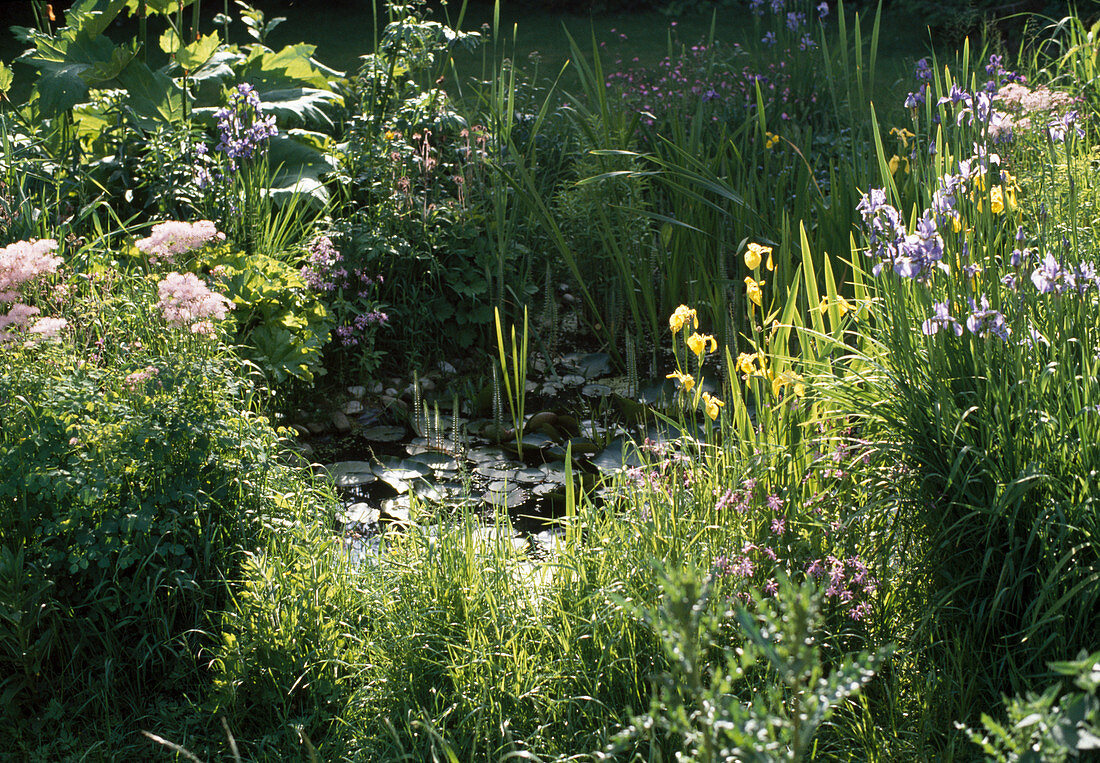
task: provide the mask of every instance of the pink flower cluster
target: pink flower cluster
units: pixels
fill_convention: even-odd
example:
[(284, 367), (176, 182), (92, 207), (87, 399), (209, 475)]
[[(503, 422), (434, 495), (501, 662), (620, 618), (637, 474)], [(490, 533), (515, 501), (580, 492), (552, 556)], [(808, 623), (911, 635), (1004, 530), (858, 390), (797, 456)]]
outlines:
[(213, 325), (209, 319), (219, 320), (224, 319), (228, 310), (232, 308), (232, 304), (227, 298), (210, 290), (203, 281), (192, 273), (182, 274), (173, 271), (158, 284), (159, 301), (158, 305), (166, 321), (172, 325), (181, 326), (190, 324), (193, 333), (212, 333)]
[(43, 239), (43, 240), (21, 241), (0, 249), (0, 304), (14, 302), (18, 295), (19, 287), (43, 274), (55, 273), (62, 258), (49, 254), (58, 248), (57, 240)]
[(138, 249), (149, 256), (152, 264), (162, 260), (170, 262), (177, 256), (194, 250), (213, 240), (224, 240), (225, 236), (217, 230), (213, 222), (204, 220), (193, 223), (178, 221), (169, 221), (154, 225), (150, 236), (134, 242)]
[[(49, 239), (33, 241), (20, 241), (0, 249), (0, 305), (12, 304), (6, 313), (0, 313), (0, 345), (14, 339), (14, 334), (3, 330), (9, 327), (21, 328), (27, 325), (29, 320), (40, 312), (38, 308), (17, 302), (20, 289), (26, 284), (45, 274), (55, 273), (62, 260), (51, 253), (57, 249), (57, 241)], [(62, 318), (40, 318), (29, 330), (45, 338), (53, 338), (68, 323)]]

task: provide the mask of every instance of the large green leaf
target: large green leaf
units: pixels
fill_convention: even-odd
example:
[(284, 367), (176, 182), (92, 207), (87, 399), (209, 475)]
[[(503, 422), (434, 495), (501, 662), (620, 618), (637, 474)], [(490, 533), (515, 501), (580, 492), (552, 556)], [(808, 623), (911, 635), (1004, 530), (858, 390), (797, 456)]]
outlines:
[(5, 94), (9, 91), (13, 81), (13, 72), (0, 60), (0, 95)]
[(301, 43), (294, 45), (289, 45), (276, 52), (258, 45), (253, 45), (243, 66), (238, 72), (242, 80), (250, 82), (259, 92), (298, 86), (305, 86), (325, 89), (329, 88), (330, 75), (312, 61), (311, 57), (317, 46)]
[(331, 128), (334, 124), (323, 108), (330, 105), (343, 106), (343, 98), (338, 94), (329, 90), (305, 87), (299, 87), (261, 92), (260, 98), (264, 112), (276, 115), (279, 125), (310, 126), (322, 125)]
[(211, 58), (220, 44), (220, 38), (217, 32), (215, 31), (198, 39), (186, 46), (175, 55), (177, 64), (187, 70), (194, 70), (199, 68)]
[(274, 200), (281, 203), (296, 195), (306, 196), (314, 206), (323, 206), (329, 200), (329, 193), (322, 180), (323, 176), (335, 169), (335, 162), (315, 146), (324, 144), (330, 139), (321, 133), (293, 129), (272, 139), (270, 144), (268, 160), (273, 173), (268, 192)]
[(128, 104), (144, 125), (151, 125), (183, 119), (183, 93), (178, 84), (170, 77), (162, 72), (154, 72), (145, 63), (133, 60), (120, 74), (117, 80), (120, 86), (128, 91)]
[(89, 87), (81, 75), (90, 66), (87, 64), (75, 63), (61, 66), (43, 73), (36, 85), (40, 98), (39, 105), (41, 116), (48, 118), (55, 117), (87, 99)]

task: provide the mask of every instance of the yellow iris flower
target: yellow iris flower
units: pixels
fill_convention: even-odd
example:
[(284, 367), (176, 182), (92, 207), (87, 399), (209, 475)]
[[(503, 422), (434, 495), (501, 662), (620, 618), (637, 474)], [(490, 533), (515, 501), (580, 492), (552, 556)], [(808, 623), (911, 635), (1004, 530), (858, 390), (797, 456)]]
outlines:
[(691, 375), (678, 372), (674, 372), (667, 375), (665, 378), (676, 379), (677, 381), (685, 392), (690, 392), (693, 388), (695, 384), (695, 380)]
[(785, 370), (772, 377), (772, 391), (773, 395), (778, 395), (779, 391), (785, 386), (790, 385), (795, 395), (801, 397), (805, 397), (805, 386), (803, 376), (791, 370)]
[(746, 287), (746, 293), (749, 300), (758, 306), (762, 306), (762, 292), (761, 287), (764, 283), (764, 281), (757, 282), (753, 277), (746, 277), (745, 281)]
[(769, 270), (774, 269), (774, 264), (772, 258), (772, 247), (762, 245), (755, 243), (749, 243), (746, 252), (744, 256), (746, 265), (749, 269), (754, 270), (760, 266), (762, 259), (765, 254), (768, 256), (768, 266)]
[(712, 420), (717, 419), (719, 412), (719, 408), (725, 405), (723, 401), (711, 395), (707, 392), (702, 392), (702, 398), (704, 402), (706, 414)]
[(670, 330), (675, 334), (680, 332), (686, 324), (690, 323), (697, 329), (699, 325), (696, 310), (689, 308), (685, 305), (679, 305), (669, 319)]
[(693, 333), (687, 340), (687, 345), (697, 357), (702, 357), (709, 342), (710, 352), (716, 351), (717, 347), (716, 339), (711, 335), (701, 335), (697, 333)]

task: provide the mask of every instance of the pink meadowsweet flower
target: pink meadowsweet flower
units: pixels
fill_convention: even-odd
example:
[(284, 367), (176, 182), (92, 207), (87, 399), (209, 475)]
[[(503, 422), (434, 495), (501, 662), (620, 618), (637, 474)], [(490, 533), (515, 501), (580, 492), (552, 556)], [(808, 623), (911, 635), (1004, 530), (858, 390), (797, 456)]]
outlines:
[(124, 378), (123, 384), (132, 390), (155, 376), (159, 375), (159, 369), (154, 366), (147, 366), (146, 368), (140, 369), (131, 373)]
[(54, 273), (62, 262), (61, 258), (49, 254), (58, 248), (57, 240), (44, 239), (17, 242), (0, 249), (0, 304), (14, 302), (18, 296), (18, 289), (24, 284), (46, 273)]
[(173, 261), (175, 257), (198, 248), (213, 240), (224, 240), (225, 235), (217, 231), (213, 221), (201, 220), (194, 223), (178, 221), (169, 221), (154, 225), (150, 236), (138, 240), (134, 243), (138, 249), (149, 256), (153, 262), (160, 260)]
[(196, 333), (209, 333), (202, 324), (210, 319), (220, 320), (224, 319), (228, 310), (232, 308), (232, 304), (227, 298), (208, 289), (203, 281), (192, 273), (182, 274), (173, 271), (158, 284), (159, 301), (158, 306), (167, 322), (176, 326), (192, 325), (192, 330)]
[(44, 317), (38, 319), (29, 330), (30, 333), (38, 335), (45, 339), (52, 339), (57, 337), (61, 330), (63, 330), (68, 324), (66, 319), (54, 317)]

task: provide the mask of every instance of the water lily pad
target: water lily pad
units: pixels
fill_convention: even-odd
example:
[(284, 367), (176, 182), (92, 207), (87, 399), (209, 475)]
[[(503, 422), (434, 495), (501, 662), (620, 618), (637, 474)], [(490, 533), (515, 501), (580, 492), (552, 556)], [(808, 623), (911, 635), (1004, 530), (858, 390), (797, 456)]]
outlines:
[(406, 495), (384, 501), (381, 506), (379, 514), (381, 522), (409, 524), (411, 522), (409, 497)]
[(611, 359), (609, 354), (605, 352), (587, 354), (577, 361), (577, 365), (582, 374), (588, 379), (593, 379), (610, 374), (611, 368)]
[(519, 461), (501, 460), (496, 462), (487, 462), (481, 464), (473, 470), (478, 474), (489, 479), (516, 481), (516, 473), (526, 468), (526, 465)]
[(377, 524), (379, 520), (379, 509), (367, 503), (360, 502), (352, 504), (339, 513), (338, 516), (340, 523), (346, 527), (353, 526), (368, 526)]
[(564, 484), (565, 480), (565, 472), (564, 465), (560, 463), (548, 463), (537, 468), (543, 473), (546, 481), (559, 484)]
[(597, 383), (590, 383), (581, 388), (581, 394), (590, 397), (605, 397), (612, 394), (612, 388), (606, 385)]
[(324, 468), (335, 485), (342, 488), (350, 488), (373, 483), (377, 478), (371, 463), (363, 461), (345, 461), (326, 465)]
[(543, 433), (533, 433), (524, 435), (521, 439), (522, 444), (526, 447), (540, 449), (555, 444), (555, 440)]
[(438, 451), (430, 451), (426, 450), (412, 455), (406, 460), (421, 463), (435, 471), (457, 471), (459, 467), (457, 460), (450, 454)]
[(550, 495), (563, 489), (563, 483), (560, 483), (547, 481), (540, 484), (535, 485), (531, 488), (531, 492), (537, 497), (544, 497)]
[(622, 438), (618, 438), (609, 443), (607, 448), (591, 459), (594, 466), (602, 472), (614, 472), (629, 468), (640, 466), (641, 462), (637, 452), (637, 447), (629, 440)]
[(514, 488), (509, 490), (490, 490), (483, 494), (482, 501), (487, 504), (498, 508), (511, 509), (519, 506), (527, 500), (528, 495), (525, 490), (518, 488)]
[(507, 456), (504, 450), (498, 447), (490, 446), (482, 446), (484, 447), (473, 448), (467, 453), (467, 457), (471, 460), (478, 463), (493, 462), (501, 462), (507, 460)]
[(547, 478), (545, 473), (539, 468), (531, 467), (519, 470), (515, 474), (515, 479), (520, 482), (525, 483), (537, 483), (545, 481)]
[(406, 436), (406, 429), (401, 426), (379, 425), (381, 426), (374, 426), (363, 429), (360, 434), (364, 439), (374, 442), (395, 442), (400, 440)]
[(584, 376), (577, 374), (568, 374), (561, 377), (562, 385), (575, 387), (585, 384), (586, 380)]

